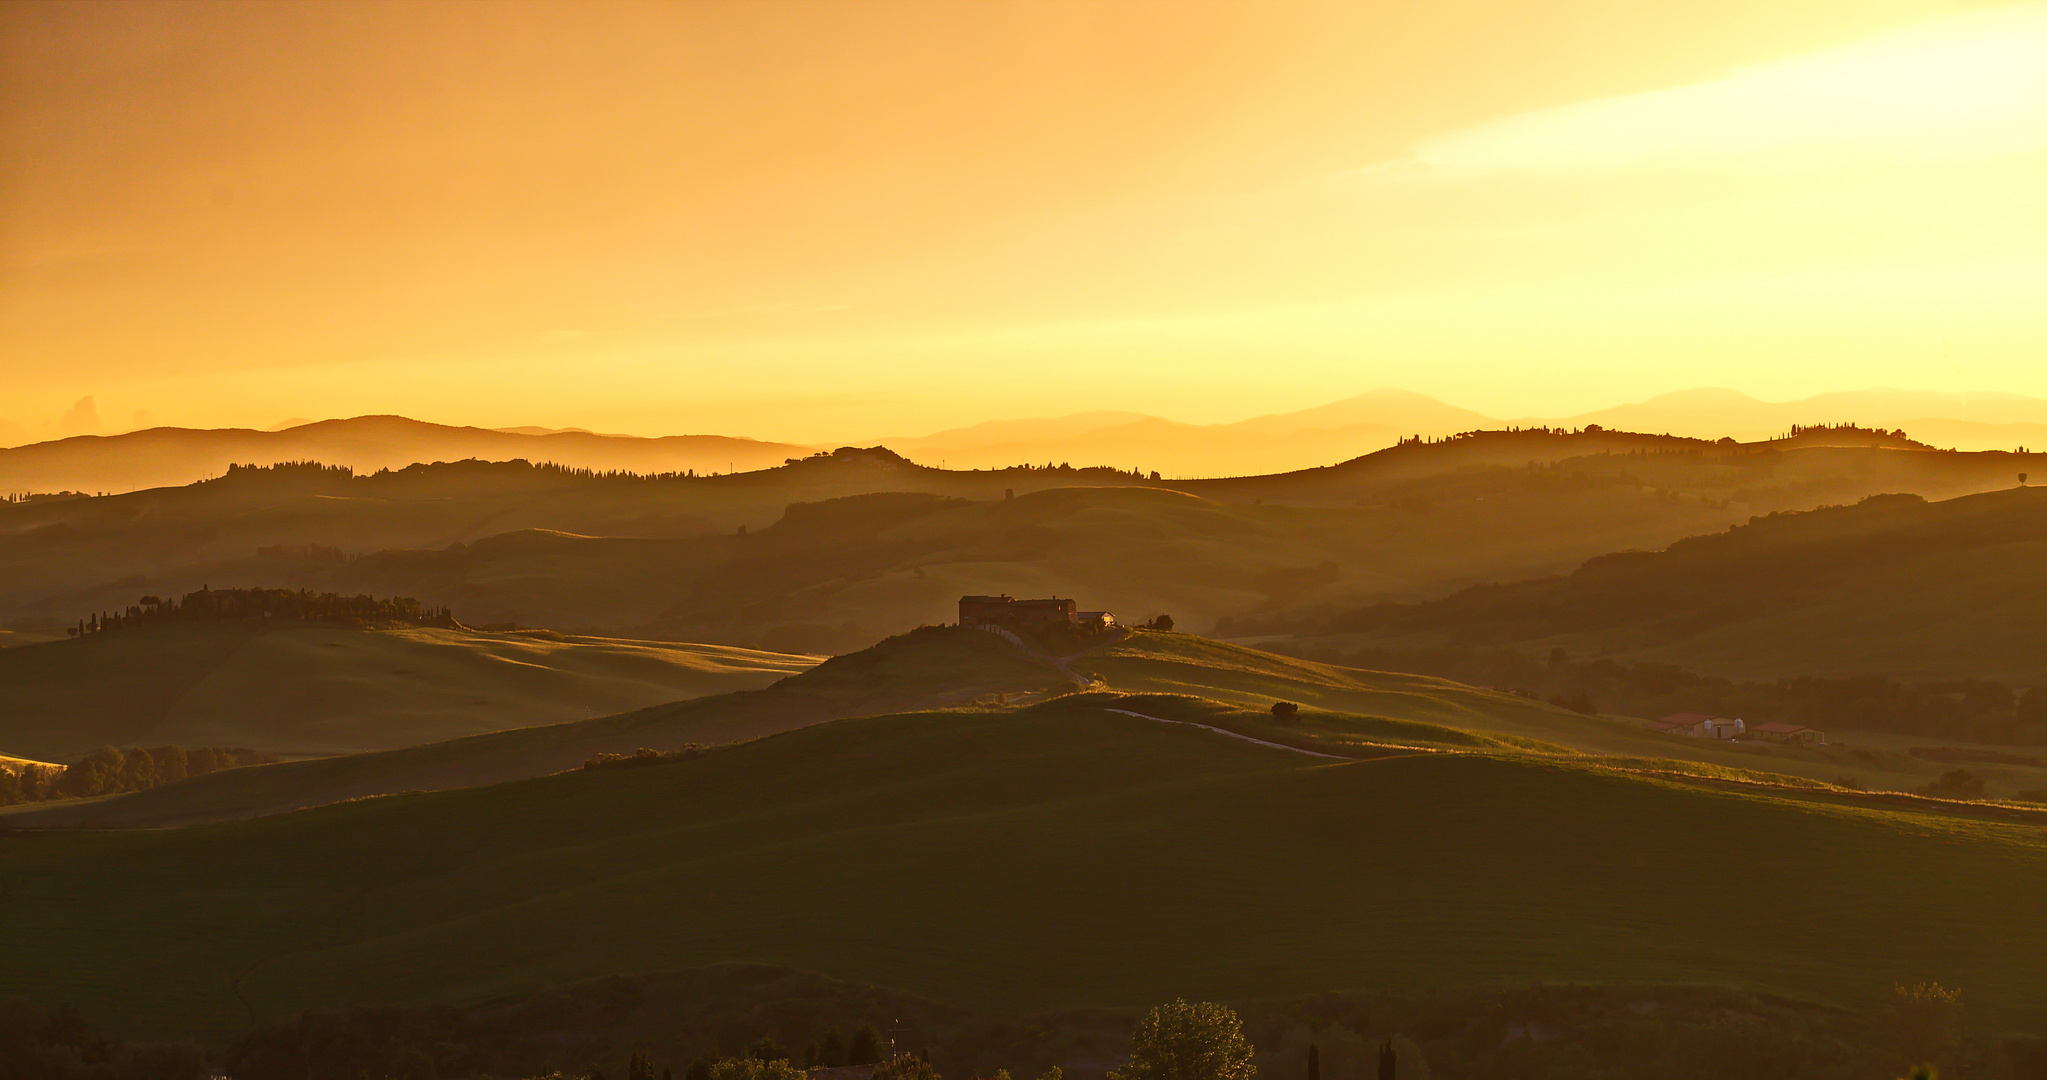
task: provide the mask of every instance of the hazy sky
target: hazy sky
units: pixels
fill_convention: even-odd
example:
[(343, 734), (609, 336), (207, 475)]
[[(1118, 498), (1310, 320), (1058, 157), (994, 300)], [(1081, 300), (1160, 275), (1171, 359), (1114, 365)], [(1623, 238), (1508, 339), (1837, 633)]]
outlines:
[(1313, 405), (1381, 386), (1402, 386), (1500, 416), (1563, 415), (1688, 386), (1729, 386), (1773, 400), (1876, 385), (2047, 394), (2047, 3), (1990, 6), (1941, 0), (1427, 0), (1341, 4), (659, 4), (568, 3), (0, 4), (0, 420), (31, 436), (156, 422), (209, 426), (388, 411), (451, 423), (576, 425), (640, 433), (712, 431), (810, 442), (926, 431), (984, 419), (1118, 407), (1208, 422)]

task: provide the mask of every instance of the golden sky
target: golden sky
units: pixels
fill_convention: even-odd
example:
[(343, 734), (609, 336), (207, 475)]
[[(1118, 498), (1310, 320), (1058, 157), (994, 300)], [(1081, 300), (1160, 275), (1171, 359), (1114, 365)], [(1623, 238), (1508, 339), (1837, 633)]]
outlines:
[(577, 425), (632, 433), (716, 432), (815, 442), (927, 431), (985, 419), (1118, 408), (1211, 422), (1319, 404), (1381, 386), (1401, 386), (1499, 416), (1566, 415), (1690, 386), (1728, 386), (1774, 400), (1873, 386), (2047, 394), (2047, 3), (1988, 5), (1947, 0), (1386, 0), (1374, 3), (581, 3), (10, 3), (0, 6), (0, 442), (88, 428), (72, 405), (91, 395), (103, 431), (149, 423), (265, 426), (287, 418), (395, 412), (448, 423)]

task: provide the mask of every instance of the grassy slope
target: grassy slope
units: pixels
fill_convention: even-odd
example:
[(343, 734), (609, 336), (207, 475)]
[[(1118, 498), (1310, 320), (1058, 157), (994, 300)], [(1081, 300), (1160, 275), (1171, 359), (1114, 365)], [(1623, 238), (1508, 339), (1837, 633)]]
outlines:
[(1326, 627), (1352, 642), (1503, 644), (1541, 652), (1560, 645), (1576, 653), (1664, 661), (1739, 678), (1882, 673), (1902, 679), (1984, 677), (2031, 685), (2047, 678), (2047, 622), (2037, 615), (2047, 604), (2047, 490), (2027, 488), (1987, 493), (1936, 503), (1896, 498), (1765, 519), (1726, 532), (1683, 540), (1662, 552), (1596, 558), (1569, 575), (1473, 589), (1432, 603), (1371, 608), (1327, 620)]
[(527, 634), (489, 634), (440, 629), (365, 631), (329, 625), (259, 620), (173, 624), (0, 650), (0, 748), (35, 757), (70, 761), (101, 745), (232, 745), (288, 754), (346, 753), (418, 744), (483, 732), (613, 713), (675, 699), (759, 687), (816, 663), (816, 659), (724, 647)]
[[(976, 631), (933, 628), (832, 660), (766, 690), (661, 705), (618, 716), (499, 732), (381, 752), (236, 770), (117, 798), (11, 809), (11, 823), (26, 827), (162, 827), (266, 814), (373, 795), (495, 783), (573, 768), (595, 753), (738, 741), (838, 718), (904, 709), (954, 706), (1000, 693), (1025, 702), (1064, 682), (1049, 668)], [(1875, 790), (1911, 790), (1953, 767), (1890, 748), (1840, 745), (1812, 748), (1697, 740), (1656, 733), (1636, 723), (1579, 714), (1509, 694), (1435, 678), (1324, 665), (1185, 634), (1134, 631), (1116, 642), (1080, 652), (1069, 661), (1077, 672), (1102, 676), (1114, 693), (1151, 696), (1129, 708), (1216, 724), (1262, 738), (1349, 754), (1364, 742), (1451, 747), (1509, 747), (1679, 762), (1704, 771), (1763, 772), (1828, 783), (1846, 775)], [(2047, 785), (2047, 768), (1976, 765), (1999, 793)], [(1299, 723), (1279, 726), (1267, 711), (1276, 699), (1308, 706)]]
[[(1139, 631), (1120, 642), (1083, 653), (1072, 661), (1076, 671), (1104, 675), (1110, 688), (1126, 692), (1194, 694), (1250, 707), (1230, 725), (1263, 738), (1293, 739), (1332, 736), (1363, 715), (1439, 724), (1523, 744), (1538, 743), (1582, 753), (1641, 759), (1672, 759), (1711, 769), (1773, 773), (1830, 784), (1846, 776), (1872, 790), (1913, 791), (1956, 765), (1909, 755), (1909, 746), (1956, 746), (1957, 742), (1847, 734), (1822, 747), (1694, 739), (1655, 732), (1635, 720), (1581, 715), (1517, 696), (1433, 677), (1368, 671), (1313, 662), (1196, 636)], [(1973, 763), (1970, 771), (1987, 779), (1993, 797), (2047, 786), (2047, 765)], [(1265, 711), (1277, 699), (1310, 706), (1299, 725), (1273, 725)], [(2004, 747), (1991, 749), (2047, 761), (2047, 747)]]
[(2038, 825), (1966, 820), (1833, 798), (1685, 786), (1546, 757), (1430, 753), (1337, 764), (1107, 712), (1072, 699), (1018, 714), (935, 712), (818, 725), (678, 764), (544, 778), (474, 790), (381, 799), (256, 821), (175, 831), (8, 836), (0, 845), (6, 916), (0, 923), (0, 990), (74, 1001), (119, 1032), (200, 1031), (214, 1040), (317, 1004), (478, 1000), (611, 972), (748, 959), (873, 981), (975, 1008), (1026, 1009), (1280, 995), (1337, 987), (1417, 989), (1551, 980), (1718, 983), (1848, 1004), (1870, 1003), (1898, 980), (1928, 978), (1963, 987), (1984, 1018), (2011, 1018), (2047, 1005), (2047, 837)]
[(716, 744), (745, 740), (845, 716), (970, 703), (978, 697), (1000, 693), (1019, 698), (1066, 682), (1047, 666), (978, 631), (935, 628), (891, 639), (860, 653), (835, 658), (767, 688), (670, 703), (595, 719), (513, 729), (389, 750), (231, 770), (114, 798), (11, 808), (7, 820), (16, 826), (117, 828), (162, 827), (275, 813), (374, 795), (490, 784), (572, 769), (598, 753), (628, 753), (640, 747), (670, 750), (688, 743)]

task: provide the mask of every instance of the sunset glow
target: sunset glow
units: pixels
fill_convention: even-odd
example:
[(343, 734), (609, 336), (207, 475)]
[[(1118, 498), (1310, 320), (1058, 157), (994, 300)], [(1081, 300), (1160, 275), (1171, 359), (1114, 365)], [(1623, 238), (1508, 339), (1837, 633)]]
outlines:
[[(1663, 7), (1584, 3), (1534, 17), (1510, 5), (1235, 6), (263, 5), (9, 5), (3, 18), (7, 109), (0, 153), (0, 355), (8, 369), (0, 441), (159, 423), (265, 426), (289, 416), (397, 412), (456, 423), (555, 423), (649, 434), (700, 429), (810, 442), (910, 434), (975, 419), (1120, 408), (1219, 422), (1397, 385), (1499, 415), (1564, 415), (1690, 386), (1718, 385), (1776, 399), (1860, 386), (2047, 392), (2047, 3)], [(98, 416), (59, 419), (90, 395)]]

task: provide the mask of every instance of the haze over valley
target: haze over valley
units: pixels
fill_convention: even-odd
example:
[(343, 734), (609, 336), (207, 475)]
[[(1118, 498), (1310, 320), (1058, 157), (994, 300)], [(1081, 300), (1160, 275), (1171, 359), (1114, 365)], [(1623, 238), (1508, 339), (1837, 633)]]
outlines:
[(1826, 1080), (2047, 1080), (2047, 138), (2047, 2), (1780, 3), (858, 2), (19, 2), (0, 6), (0, 957), (0, 1080)]

